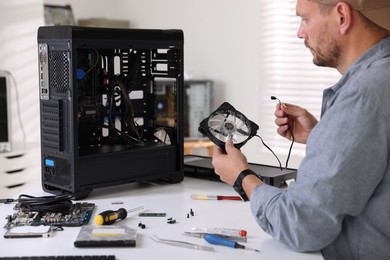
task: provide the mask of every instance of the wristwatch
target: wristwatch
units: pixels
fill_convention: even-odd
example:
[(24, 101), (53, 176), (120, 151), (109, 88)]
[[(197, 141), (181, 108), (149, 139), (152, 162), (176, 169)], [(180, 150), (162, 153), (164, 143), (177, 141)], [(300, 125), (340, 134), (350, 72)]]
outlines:
[(248, 175), (253, 175), (257, 177), (261, 180), (263, 179), (256, 173), (249, 169), (246, 169), (241, 172), (237, 178), (233, 186), (234, 190), (239, 194), (243, 201), (249, 201), (249, 199), (246, 194), (243, 188), (242, 187), (242, 182), (244, 178)]

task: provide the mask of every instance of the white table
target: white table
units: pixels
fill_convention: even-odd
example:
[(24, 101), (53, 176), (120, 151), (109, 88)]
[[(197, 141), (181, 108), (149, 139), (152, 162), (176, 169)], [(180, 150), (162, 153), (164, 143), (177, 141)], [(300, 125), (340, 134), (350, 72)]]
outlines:
[[(94, 190), (89, 197), (82, 201), (95, 203), (96, 207), (89, 225), (94, 225), (94, 216), (103, 210), (123, 208), (129, 209), (141, 206), (154, 212), (167, 212), (167, 217), (139, 217), (137, 213), (130, 213), (127, 219), (116, 223), (137, 229), (137, 236), (136, 247), (120, 248), (75, 248), (73, 243), (81, 227), (65, 227), (64, 231), (58, 231), (48, 238), (28, 238), (8, 239), (2, 238), (6, 230), (1, 230), (0, 245), (0, 256), (28, 256), (51, 255), (85, 255), (114, 254), (119, 260), (132, 259), (180, 259), (193, 260), (219, 259), (223, 260), (254, 259), (287, 259), (291, 260), (324, 259), (319, 252), (311, 253), (298, 253), (290, 250), (267, 234), (257, 225), (251, 213), (249, 204), (241, 201), (206, 201), (194, 200), (190, 198), (191, 194), (236, 195), (232, 188), (223, 183), (186, 177), (182, 183), (177, 184), (155, 183), (135, 183)], [(212, 245), (200, 238), (195, 238), (183, 235), (184, 231), (188, 231), (193, 227), (212, 227), (246, 229), (248, 233), (248, 243), (243, 243), (249, 247), (259, 249), (261, 253), (245, 250)], [(165, 238), (185, 241), (214, 247), (216, 251), (210, 252), (184, 248), (157, 243), (150, 239), (153, 234)], [(3, 227), (6, 223), (5, 217), (14, 213), (13, 204), (0, 204), (0, 226)], [(27, 189), (24, 193), (35, 196), (51, 195), (42, 191), (39, 181)], [(174, 224), (166, 223), (170, 216), (178, 222)], [(195, 216), (186, 217), (192, 208)], [(143, 229), (138, 227), (140, 221), (147, 227)], [(124, 202), (120, 205), (112, 205), (113, 202)]]

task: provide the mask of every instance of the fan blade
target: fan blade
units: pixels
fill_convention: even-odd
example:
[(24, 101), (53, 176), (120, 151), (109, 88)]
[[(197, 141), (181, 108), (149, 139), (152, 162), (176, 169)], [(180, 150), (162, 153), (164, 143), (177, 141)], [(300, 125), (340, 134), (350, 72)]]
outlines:
[(228, 135), (224, 132), (226, 131), (223, 131), (221, 127), (217, 126), (219, 127), (209, 127), (210, 132), (219, 139), (222, 140), (219, 136), (218, 138), (217, 135), (222, 136), (226, 136)]
[(220, 128), (219, 126), (215, 126), (213, 127), (209, 127), (209, 130), (213, 132), (221, 134), (219, 133), (221, 133)]
[(216, 114), (214, 115), (219, 115), (224, 117), (225, 118), (229, 117), (230, 113), (229, 111), (218, 111), (214, 113)]
[(227, 118), (223, 115), (216, 115), (214, 116), (209, 118), (208, 123), (209, 126), (211, 124), (209, 123), (213, 123), (217, 122), (217, 123), (222, 125), (223, 123), (226, 119)]
[(237, 132), (243, 135), (248, 137), (249, 136), (249, 132), (245, 131), (243, 130), (245, 129), (237, 129)]

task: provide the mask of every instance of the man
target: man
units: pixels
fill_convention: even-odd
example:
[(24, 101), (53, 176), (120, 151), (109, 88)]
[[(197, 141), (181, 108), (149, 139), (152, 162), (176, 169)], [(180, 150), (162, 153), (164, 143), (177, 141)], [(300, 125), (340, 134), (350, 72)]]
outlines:
[(250, 169), (245, 156), (228, 140), (225, 147), (226, 153), (217, 148), (214, 153), (212, 162), (216, 172), (223, 181), (233, 186), (242, 196), (250, 199), (251, 209), (256, 220), (263, 229), (278, 240), (297, 251), (314, 251), (321, 250), (325, 259), (390, 259), (390, 80), (390, 0), (297, 0), (296, 13), (302, 18), (297, 37), (304, 39), (306, 47), (310, 49), (315, 64), (319, 66), (335, 67), (343, 76), (335, 86), (324, 90), (321, 120), (317, 121), (309, 112), (302, 108), (287, 104), (278, 105), (275, 112), (277, 132), (290, 140), (294, 136), (295, 142), (306, 143), (306, 156), (299, 167), (296, 181), (286, 189), (281, 189), (264, 184)]

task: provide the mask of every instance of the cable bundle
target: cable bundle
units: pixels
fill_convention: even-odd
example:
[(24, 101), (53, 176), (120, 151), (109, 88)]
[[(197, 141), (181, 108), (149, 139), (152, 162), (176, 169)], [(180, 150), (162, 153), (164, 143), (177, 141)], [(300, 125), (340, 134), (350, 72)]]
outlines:
[(71, 195), (49, 196), (35, 197), (29, 195), (21, 194), (18, 199), (18, 206), (22, 211), (27, 212), (33, 212), (31, 211), (40, 212), (68, 212), (70, 211), (75, 207), (71, 200), (72, 196)]

